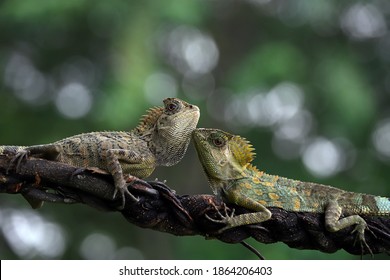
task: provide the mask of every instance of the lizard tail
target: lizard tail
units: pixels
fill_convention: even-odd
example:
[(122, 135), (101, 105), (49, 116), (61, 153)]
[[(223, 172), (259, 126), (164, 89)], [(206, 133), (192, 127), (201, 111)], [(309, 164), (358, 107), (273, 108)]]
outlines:
[(380, 216), (390, 216), (390, 198), (386, 197), (376, 196), (368, 194), (355, 194), (353, 199), (349, 200), (351, 201), (355, 200), (355, 203), (350, 203), (348, 204), (355, 208), (353, 212), (357, 214), (369, 215)]
[(386, 216), (390, 215), (390, 198), (386, 197), (375, 197), (376, 204), (378, 208), (378, 214), (381, 215), (386, 215)]
[(343, 208), (346, 212), (346, 213), (362, 215), (383, 216), (390, 216), (390, 198), (386, 197), (376, 196), (368, 194), (345, 192), (339, 198)]
[(0, 154), (15, 154), (22, 150), (23, 150), (27, 147), (23, 146), (0, 146)]

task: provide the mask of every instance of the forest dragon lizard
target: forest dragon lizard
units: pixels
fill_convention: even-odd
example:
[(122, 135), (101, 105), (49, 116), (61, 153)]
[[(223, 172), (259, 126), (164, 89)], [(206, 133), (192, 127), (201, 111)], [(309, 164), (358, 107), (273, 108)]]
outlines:
[(216, 195), (220, 196), (224, 201), (239, 205), (256, 212), (247, 213), (234, 216), (234, 213), (227, 215), (220, 214), (222, 220), (209, 219), (226, 225), (217, 233), (221, 233), (226, 230), (238, 226), (259, 223), (269, 220), (272, 214), (266, 207), (278, 207), (287, 211), (325, 213), (325, 226), (328, 231), (335, 232), (350, 226), (355, 226), (353, 232), (357, 232), (357, 238), (370, 250), (365, 240), (365, 231), (368, 223), (359, 215), (386, 216), (390, 216), (390, 198), (376, 196), (365, 194), (349, 192), (329, 186), (313, 183), (302, 182), (264, 173), (251, 164), (255, 154), (252, 145), (242, 137), (230, 134), (217, 129), (206, 129), (200, 128), (193, 131), (193, 138), (198, 155), (211, 187)]
[(179, 162), (183, 157), (191, 139), (191, 134), (198, 122), (200, 114), (199, 108), (195, 106), (176, 98), (167, 98), (163, 101), (165, 107), (155, 107), (148, 110), (146, 115), (142, 117), (137, 127), (130, 131), (91, 132), (77, 135), (49, 144), (29, 146), (0, 146), (0, 154), (11, 153), (16, 155), (13, 159), (13, 163), (18, 163), (27, 156), (47, 159), (82, 168), (92, 167), (101, 169), (113, 175), (115, 186), (114, 199), (118, 191), (122, 196), (122, 209), (125, 201), (125, 191), (134, 201), (138, 201), (129, 191), (123, 175), (127, 174), (140, 178), (148, 177), (154, 170), (156, 166), (170, 166)]

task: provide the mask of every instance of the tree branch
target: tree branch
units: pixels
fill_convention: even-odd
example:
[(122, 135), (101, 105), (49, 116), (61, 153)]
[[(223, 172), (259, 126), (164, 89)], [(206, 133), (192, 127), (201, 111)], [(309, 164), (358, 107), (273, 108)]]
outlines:
[[(81, 170), (65, 164), (41, 159), (30, 158), (21, 162), (19, 170), (11, 169), (7, 172), (12, 155), (0, 155), (0, 193), (21, 194), (31, 202), (38, 199), (50, 202), (61, 203), (82, 203), (100, 210), (120, 212), (128, 221), (138, 226), (181, 236), (186, 235), (200, 235), (210, 238), (216, 238), (227, 243), (239, 243), (250, 237), (262, 243), (283, 242), (292, 248), (317, 250), (330, 253), (343, 249), (352, 254), (358, 255), (370, 253), (368, 249), (355, 241), (356, 237), (351, 228), (332, 233), (327, 231), (324, 226), (324, 215), (316, 213), (302, 213), (285, 211), (278, 208), (269, 208), (273, 215), (270, 220), (257, 225), (242, 226), (226, 231), (220, 235), (216, 234), (217, 230), (223, 226), (206, 218), (205, 214), (218, 220), (218, 211), (231, 213), (233, 207), (236, 214), (247, 213), (251, 211), (242, 207), (230, 204), (226, 205), (218, 198), (212, 195), (178, 195), (161, 182), (136, 182), (129, 187), (130, 191), (139, 198), (139, 202), (133, 202), (130, 197), (126, 197), (125, 209), (117, 210), (122, 198), (113, 199), (114, 189), (112, 177), (96, 169), (89, 169)], [(390, 252), (390, 219), (379, 217), (364, 217), (370, 229), (366, 231), (366, 242), (374, 254), (386, 252)]]

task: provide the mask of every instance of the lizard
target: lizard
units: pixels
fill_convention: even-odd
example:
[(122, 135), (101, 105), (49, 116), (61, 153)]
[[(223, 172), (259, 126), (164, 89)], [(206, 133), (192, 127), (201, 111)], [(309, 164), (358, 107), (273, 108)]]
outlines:
[(11, 161), (11, 166), (15, 163), (17, 168), (21, 161), (28, 156), (46, 159), (68, 164), (81, 168), (97, 168), (111, 174), (114, 180), (115, 188), (113, 198), (115, 198), (118, 192), (122, 195), (122, 209), (125, 203), (125, 192), (129, 195), (134, 202), (139, 200), (129, 192), (123, 174), (130, 174), (130, 182), (150, 176), (156, 166), (172, 166), (179, 162), (183, 157), (190, 143), (192, 131), (196, 128), (200, 115), (200, 111), (198, 107), (177, 98), (167, 98), (163, 100), (164, 106), (150, 108), (145, 115), (141, 117), (139, 124), (133, 129), (129, 131), (110, 131), (85, 133), (73, 136), (48, 144), (29, 146), (0, 146), (0, 154), (16, 154)]
[(326, 185), (299, 181), (265, 173), (252, 164), (255, 154), (253, 146), (245, 138), (217, 129), (198, 128), (193, 131), (193, 138), (197, 153), (211, 188), (216, 196), (221, 197), (223, 201), (244, 207), (254, 212), (241, 214), (234, 216), (234, 208), (230, 215), (225, 212), (225, 216), (219, 212), (220, 219), (213, 219), (206, 215), (207, 218), (215, 222), (225, 224), (218, 232), (218, 235), (229, 229), (240, 226), (260, 223), (271, 219), (272, 214), (268, 207), (277, 207), (287, 211), (320, 213), (324, 214), (324, 224), (327, 231), (334, 232), (353, 226), (361, 245), (365, 245), (371, 254), (371, 251), (365, 240), (365, 230), (368, 229), (367, 224), (362, 215), (390, 217), (390, 198), (345, 191), (341, 189)]

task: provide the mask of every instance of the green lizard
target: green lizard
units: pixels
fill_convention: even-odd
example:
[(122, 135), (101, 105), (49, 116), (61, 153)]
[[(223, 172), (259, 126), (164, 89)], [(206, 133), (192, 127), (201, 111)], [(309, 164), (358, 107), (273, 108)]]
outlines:
[(12, 153), (17, 155), (13, 158), (13, 163), (18, 163), (27, 156), (49, 159), (82, 168), (93, 167), (101, 169), (113, 175), (115, 186), (114, 199), (119, 191), (122, 196), (122, 209), (124, 205), (126, 191), (134, 201), (138, 200), (128, 190), (123, 174), (128, 174), (140, 178), (148, 177), (154, 170), (156, 166), (170, 166), (179, 162), (183, 157), (189, 144), (192, 132), (196, 127), (200, 114), (199, 108), (195, 106), (176, 98), (167, 98), (163, 101), (165, 107), (155, 107), (148, 110), (147, 114), (142, 117), (137, 127), (129, 132), (119, 131), (95, 132), (80, 134), (49, 144), (30, 146), (0, 146), (0, 153)]
[(364, 234), (368, 224), (360, 215), (390, 216), (390, 198), (350, 192), (345, 191), (329, 186), (313, 183), (302, 182), (264, 173), (251, 164), (254, 158), (254, 149), (250, 143), (242, 137), (230, 134), (217, 129), (206, 129), (201, 128), (193, 130), (193, 138), (198, 155), (211, 187), (215, 194), (221, 196), (224, 201), (242, 206), (255, 212), (243, 214), (236, 216), (232, 215), (221, 216), (222, 220), (209, 219), (226, 224), (218, 233), (234, 227), (263, 222), (269, 220), (272, 214), (266, 207), (278, 207), (287, 211), (325, 213), (325, 226), (328, 231), (335, 232), (350, 226), (355, 226), (354, 231), (362, 244), (367, 246)]

